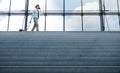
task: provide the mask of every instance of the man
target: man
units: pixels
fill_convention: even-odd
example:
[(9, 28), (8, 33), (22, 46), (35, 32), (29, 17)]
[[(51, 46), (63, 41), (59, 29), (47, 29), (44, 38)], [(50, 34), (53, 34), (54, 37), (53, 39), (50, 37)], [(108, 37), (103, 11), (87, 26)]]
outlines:
[(30, 22), (31, 23), (32, 18), (34, 21), (34, 25), (31, 31), (34, 31), (35, 27), (38, 32), (39, 30), (39, 26), (38, 21), (40, 13), (40, 6), (38, 5), (35, 6), (36, 9), (33, 11), (32, 16)]

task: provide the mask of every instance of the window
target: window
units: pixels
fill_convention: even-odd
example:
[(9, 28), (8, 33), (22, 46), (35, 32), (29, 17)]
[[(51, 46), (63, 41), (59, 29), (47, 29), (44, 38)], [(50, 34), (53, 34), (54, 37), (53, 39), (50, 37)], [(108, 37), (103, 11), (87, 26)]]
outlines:
[(10, 0), (0, 0), (0, 11), (9, 11)]
[(100, 31), (100, 17), (98, 16), (94, 16), (88, 15), (90, 16), (85, 16), (84, 15), (83, 20), (84, 26), (83, 24), (84, 28), (84, 31)]
[(11, 10), (25, 10), (25, 0), (19, 0), (21, 1), (15, 0), (11, 0)]
[(63, 17), (61, 16), (47, 16), (46, 23), (47, 23), (46, 26), (47, 24), (46, 30), (49, 31), (63, 31)]
[(118, 6), (119, 10), (120, 10), (120, 0), (118, 0), (118, 4), (119, 8)]
[(0, 15), (0, 31), (7, 31), (8, 21), (8, 16), (4, 16)]
[(47, 10), (63, 10), (63, 0), (47, 0)]
[[(21, 1), (15, 0), (0, 0), (0, 31), (7, 31), (9, 28), (9, 31), (17, 31), (22, 28), (24, 29), (25, 23), (25, 10), (27, 5), (26, 5), (28, 2), (28, 7), (29, 11), (28, 12), (30, 15), (35, 8), (35, 5), (39, 4), (41, 9), (44, 14), (41, 14), (39, 21), (39, 30), (42, 31), (46, 30), (47, 31), (64, 31), (64, 27), (65, 29), (65, 31), (101, 31), (100, 16), (101, 15), (103, 15), (102, 13), (100, 14), (99, 6), (99, 2), (100, 0), (19, 0)], [(103, 1), (102, 7), (106, 9), (104, 19), (105, 27), (105, 31), (120, 31), (119, 26), (120, 28), (119, 21), (120, 17), (118, 13), (118, 8), (120, 12), (120, 0), (101, 0), (102, 1)], [(31, 30), (34, 24), (33, 21), (28, 30), (28, 31), (32, 31)], [(29, 21), (31, 17), (31, 16), (32, 15), (28, 16), (28, 21), (27, 25), (29, 26)], [(82, 17), (81, 10), (82, 8), (83, 10), (83, 15)], [(10, 20), (8, 17), (10, 13)], [(11, 9), (10, 12), (9, 14), (9, 9)], [(64, 11), (64, 7), (65, 9), (65, 14)], [(82, 19), (83, 16), (83, 21)], [(46, 14), (45, 12), (46, 10)], [(7, 20), (9, 19), (9, 21)], [(9, 27), (8, 25), (9, 23)]]
[(22, 29), (22, 25), (24, 25), (24, 16), (11, 16), (10, 18), (9, 31), (19, 31), (19, 29)]
[(65, 24), (66, 22), (66, 31), (82, 31), (81, 16), (80, 15), (76, 16), (78, 15), (74, 15), (70, 16), (66, 16), (65, 20), (66, 20)]
[(103, 1), (105, 5), (105, 9), (108, 10), (117, 10), (117, 0), (103, 0)]
[(66, 12), (77, 12), (77, 13), (81, 11), (81, 0), (65, 0), (65, 6)]
[(119, 24), (118, 16), (116, 15), (108, 15), (104, 17), (105, 23), (105, 31), (120, 31)]
[(99, 0), (83, 0), (83, 11), (86, 12), (99, 12)]

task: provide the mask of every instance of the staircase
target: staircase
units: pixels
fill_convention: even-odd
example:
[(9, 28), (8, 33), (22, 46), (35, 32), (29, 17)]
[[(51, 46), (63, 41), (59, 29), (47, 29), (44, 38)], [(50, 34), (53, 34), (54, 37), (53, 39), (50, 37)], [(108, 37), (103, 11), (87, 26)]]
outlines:
[(0, 73), (120, 73), (120, 32), (0, 32)]

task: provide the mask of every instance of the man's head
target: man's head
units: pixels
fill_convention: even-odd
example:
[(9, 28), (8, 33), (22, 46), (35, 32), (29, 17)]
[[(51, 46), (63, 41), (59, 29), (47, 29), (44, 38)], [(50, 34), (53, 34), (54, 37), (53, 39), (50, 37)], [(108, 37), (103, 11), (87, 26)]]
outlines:
[(34, 7), (37, 9), (40, 9), (40, 6), (38, 4)]

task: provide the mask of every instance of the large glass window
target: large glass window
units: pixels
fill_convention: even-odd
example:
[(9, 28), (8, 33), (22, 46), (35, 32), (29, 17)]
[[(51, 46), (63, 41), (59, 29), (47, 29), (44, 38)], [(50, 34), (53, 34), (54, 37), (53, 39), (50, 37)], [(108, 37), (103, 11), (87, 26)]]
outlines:
[(66, 16), (65, 20), (66, 22), (65, 21), (66, 25), (65, 27), (67, 28), (65, 28), (67, 32), (68, 31), (82, 31), (81, 16), (80, 15), (76, 16), (78, 15), (73, 15), (71, 16)]
[(76, 13), (81, 12), (81, 0), (65, 0), (65, 8), (66, 12), (78, 12)]
[(47, 0), (47, 10), (63, 10), (63, 0)]
[(84, 28), (84, 31), (100, 31), (100, 17), (98, 16), (94, 16), (88, 15), (90, 16), (85, 16), (84, 15), (83, 20), (84, 26), (83, 24)]
[[(41, 9), (44, 14), (41, 14), (40, 18), (39, 19), (39, 30), (42, 31), (46, 30), (47, 31), (63, 31), (65, 27), (65, 31), (82, 31), (82, 29), (85, 31), (101, 31), (101, 29), (100, 27), (102, 22), (100, 22), (100, 16), (102, 13), (100, 15), (99, 5), (100, 5), (99, 2), (100, 0), (19, 0), (21, 1), (15, 0), (0, 0), (0, 31), (7, 31), (8, 26), (9, 28), (9, 31), (17, 31), (22, 28), (24, 29), (25, 23), (25, 7), (28, 5), (26, 5), (28, 2), (29, 11), (27, 11), (31, 14), (34, 9), (35, 9), (35, 5), (39, 4), (41, 8)], [(120, 0), (101, 0), (103, 2), (102, 5), (103, 10), (105, 8), (106, 15), (104, 16), (105, 30), (106, 31), (120, 31), (119, 26), (118, 8), (120, 12)], [(34, 24), (33, 21), (29, 27), (29, 23), (31, 16), (32, 15), (28, 16), (28, 25), (29, 29), (28, 30), (28, 31), (32, 31), (31, 30)], [(83, 9), (83, 15), (81, 12), (81, 9)], [(11, 9), (10, 13), (9, 14), (9, 9)], [(80, 18), (82, 18), (82, 14), (83, 16), (83, 20)], [(10, 19), (8, 18), (9, 16), (10, 14)], [(64, 7), (65, 9), (65, 14), (64, 11)], [(7, 20), (9, 19), (10, 21)], [(46, 14), (45, 12), (46, 10)], [(8, 25), (9, 23), (9, 26)], [(64, 25), (65, 23), (65, 26)]]
[(103, 2), (105, 5), (105, 9), (108, 10), (117, 10), (117, 0), (103, 0)]
[(116, 1), (118, 2), (119, 9), (120, 11), (120, 0)]
[(83, 0), (83, 11), (86, 12), (99, 12), (99, 0)]
[(25, 8), (25, 0), (19, 0), (21, 1), (15, 0), (11, 0), (11, 10), (24, 10)]
[(10, 0), (0, 0), (0, 11), (9, 11)]
[(119, 26), (119, 22), (118, 17), (117, 15), (108, 15), (104, 17), (105, 23), (105, 31), (119, 31), (120, 30)]
[(47, 24), (46, 29), (48, 31), (63, 31), (63, 17), (61, 16), (47, 16), (46, 23), (47, 23), (46, 26)]
[(8, 16), (4, 16), (0, 15), (0, 31), (7, 31), (8, 21)]
[(9, 31), (19, 31), (19, 29), (22, 29), (22, 25), (24, 25), (24, 16), (11, 16), (10, 18)]

